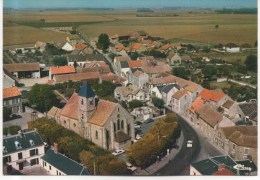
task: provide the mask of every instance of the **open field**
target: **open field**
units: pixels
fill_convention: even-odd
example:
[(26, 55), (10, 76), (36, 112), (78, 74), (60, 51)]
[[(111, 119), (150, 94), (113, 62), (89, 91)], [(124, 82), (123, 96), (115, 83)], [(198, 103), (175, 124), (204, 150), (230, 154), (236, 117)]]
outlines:
[[(28, 43), (32, 43), (32, 40), (28, 40), (28, 31), (15, 30), (19, 27), (25, 28), (34, 27), (32, 30), (38, 39), (45, 39), (50, 35), (54, 42), (60, 35), (44, 33), (38, 28), (43, 27), (66, 26), (78, 26), (79, 30), (89, 37), (93, 37), (97, 36), (101, 33), (106, 33), (110, 35), (137, 30), (144, 30), (153, 36), (158, 36), (166, 38), (175, 38), (201, 42), (203, 43), (216, 44), (222, 43), (223, 44), (231, 42), (238, 44), (250, 43), (253, 46), (257, 38), (257, 15), (241, 15), (237, 14), (231, 15), (225, 14), (198, 14), (178, 13), (178, 16), (170, 17), (138, 17), (135, 15), (150, 15), (151, 13), (138, 13), (134, 11), (119, 11), (115, 10), (109, 11), (103, 11), (84, 10), (80, 11), (65, 11), (23, 12), (12, 12), (8, 14), (4, 14), (4, 37), (5, 35), (4, 45), (12, 45), (16, 43), (21, 44), (24, 40)], [(152, 13), (154, 16), (159, 15), (159, 16), (176, 13), (175, 11), (162, 12), (164, 11)], [(40, 19), (44, 19), (46, 22), (40, 22)], [(218, 24), (219, 28), (214, 27)], [(20, 35), (15, 35), (16, 32)]]
[(66, 37), (70, 36), (70, 35), (63, 33), (54, 32), (40, 29), (35, 28), (26, 26), (18, 26), (14, 27), (4, 27), (3, 29), (3, 33), (4, 37), (3, 38), (3, 42), (4, 46), (7, 46), (21, 44), (35, 44), (37, 41), (50, 42), (50, 41), (57, 42), (65, 41)]

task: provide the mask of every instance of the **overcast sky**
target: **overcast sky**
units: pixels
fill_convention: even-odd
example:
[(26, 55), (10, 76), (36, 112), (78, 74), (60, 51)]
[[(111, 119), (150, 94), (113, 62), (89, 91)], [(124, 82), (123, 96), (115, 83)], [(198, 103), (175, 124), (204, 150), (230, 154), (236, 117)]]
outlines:
[(210, 8), (214, 8), (237, 7), (257, 7), (257, 0), (3, 0), (4, 7), (19, 9), (28, 8), (151, 8), (174, 7), (191, 7)]

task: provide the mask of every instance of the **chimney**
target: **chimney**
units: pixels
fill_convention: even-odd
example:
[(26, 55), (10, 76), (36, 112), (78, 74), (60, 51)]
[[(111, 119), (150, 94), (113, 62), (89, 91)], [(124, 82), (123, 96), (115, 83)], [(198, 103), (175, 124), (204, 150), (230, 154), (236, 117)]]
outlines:
[(53, 149), (55, 153), (58, 153), (58, 145), (55, 141), (54, 144)]
[(218, 163), (218, 170), (223, 170), (225, 168), (225, 164), (224, 163), (220, 163), (219, 165)]

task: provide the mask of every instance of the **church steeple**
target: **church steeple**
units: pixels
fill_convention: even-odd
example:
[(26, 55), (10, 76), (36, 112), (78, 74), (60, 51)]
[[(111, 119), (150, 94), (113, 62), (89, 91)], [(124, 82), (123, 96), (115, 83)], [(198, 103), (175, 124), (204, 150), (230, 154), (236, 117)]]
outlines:
[(79, 117), (78, 116), (79, 120), (80, 120), (86, 123), (91, 117), (94, 112), (95, 112), (96, 106), (96, 98), (95, 100), (96, 95), (90, 86), (87, 82), (83, 82), (83, 84), (80, 89), (79, 94), (78, 92), (79, 98)]

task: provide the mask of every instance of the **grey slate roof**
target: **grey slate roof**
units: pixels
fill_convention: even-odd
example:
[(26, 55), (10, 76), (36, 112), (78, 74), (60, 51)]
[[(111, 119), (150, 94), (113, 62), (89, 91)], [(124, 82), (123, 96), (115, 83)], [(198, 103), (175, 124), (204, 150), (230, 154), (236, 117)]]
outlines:
[(86, 61), (87, 57), (86, 59), (86, 56), (79, 54), (70, 54), (66, 56), (68, 57), (67, 58), (69, 62), (76, 62), (74, 61), (78, 62), (82, 61)]
[(166, 85), (162, 90), (162, 92), (165, 92), (166, 94), (174, 87), (179, 90), (180, 90), (180, 86), (176, 84), (172, 84), (170, 85)]
[[(22, 133), (24, 134), (20, 136), (19, 134), (13, 136), (5, 137), (3, 139), (3, 147), (4, 145), (3, 155), (6, 155), (14, 153), (18, 151), (20, 151), (33, 148), (36, 147), (43, 146), (44, 144), (44, 143), (42, 139), (39, 134), (35, 131), (29, 131), (31, 132)], [(15, 143), (16, 141), (19, 142), (20, 146), (19, 147), (21, 148), (17, 148), (17, 147)], [(33, 144), (30, 143), (30, 140), (34, 141), (33, 142)]]
[(122, 68), (128, 68), (129, 66), (128, 62), (126, 61), (120, 61), (121, 67)]
[(80, 90), (78, 94), (79, 96), (88, 98), (93, 97), (95, 97), (96, 94), (94, 92), (90, 86), (91, 85), (88, 85), (86, 81), (84, 81), (82, 86), (81, 86)]
[(250, 121), (251, 120), (253, 120), (257, 121), (257, 104), (256, 102), (254, 103), (247, 103), (239, 104), (239, 106), (244, 114), (245, 116), (249, 116)]
[(56, 154), (53, 149), (48, 149), (46, 153), (42, 158), (45, 161), (61, 171), (67, 175), (90, 175), (86, 168), (77, 162), (65, 156), (58, 152)]

